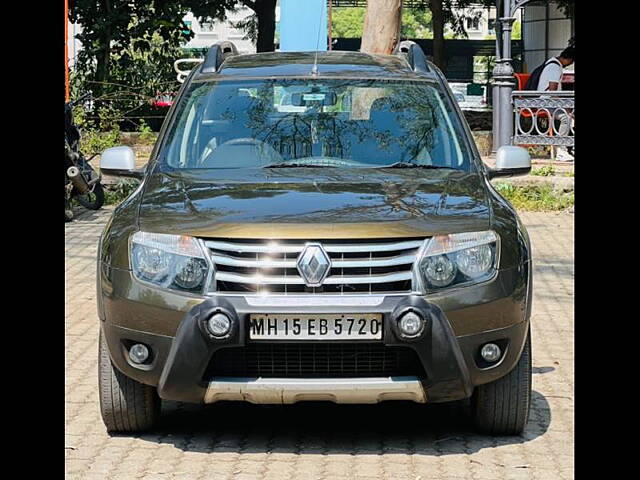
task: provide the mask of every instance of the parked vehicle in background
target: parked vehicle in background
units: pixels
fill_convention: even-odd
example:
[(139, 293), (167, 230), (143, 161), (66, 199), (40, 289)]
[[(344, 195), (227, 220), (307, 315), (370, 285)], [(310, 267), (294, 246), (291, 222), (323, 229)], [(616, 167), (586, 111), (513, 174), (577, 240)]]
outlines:
[(86, 95), (73, 102), (65, 102), (65, 222), (73, 219), (72, 199), (76, 199), (79, 204), (90, 210), (99, 210), (104, 203), (104, 190), (100, 181), (102, 176), (93, 169), (89, 163), (93, 157), (86, 159), (79, 148), (80, 132), (73, 120), (73, 107), (88, 99), (90, 95)]
[(348, 52), (295, 52), (237, 55), (227, 42), (213, 46), (202, 64), (189, 73), (164, 125), (145, 171), (135, 169), (135, 153), (127, 146), (104, 151), (100, 169), (106, 174), (141, 178), (141, 187), (116, 208), (101, 237), (98, 253), (99, 383), (101, 416), (109, 432), (151, 429), (159, 416), (161, 400), (197, 403), (244, 401), (261, 404), (284, 404), (312, 400), (367, 404), (383, 401), (446, 402), (470, 399), (471, 415), (479, 431), (494, 434), (518, 434), (526, 427), (531, 397), (531, 250), (527, 232), (512, 206), (491, 186), (490, 178), (526, 174), (532, 166), (526, 149), (508, 146), (497, 150), (496, 169), (485, 166), (443, 75), (414, 42), (403, 42), (394, 56)]
[(482, 94), (471, 95), (467, 92), (469, 83), (457, 82), (450, 82), (449, 85), (462, 110), (479, 111), (484, 111), (488, 110), (486, 95), (486, 87), (481, 85)]

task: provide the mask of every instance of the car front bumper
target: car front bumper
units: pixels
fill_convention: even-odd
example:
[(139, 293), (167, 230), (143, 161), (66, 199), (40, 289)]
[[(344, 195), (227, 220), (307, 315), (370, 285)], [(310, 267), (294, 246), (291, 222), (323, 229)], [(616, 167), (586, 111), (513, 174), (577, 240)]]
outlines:
[[(161, 399), (193, 403), (210, 403), (222, 400), (239, 400), (257, 403), (292, 403), (305, 400), (326, 400), (338, 403), (374, 403), (386, 400), (409, 400), (417, 402), (445, 402), (469, 397), (475, 387), (506, 375), (517, 363), (528, 332), (531, 298), (528, 263), (511, 271), (502, 271), (492, 282), (439, 296), (398, 295), (390, 296), (333, 296), (311, 295), (271, 297), (217, 296), (186, 302), (183, 295), (164, 296), (162, 304), (149, 294), (154, 290), (131, 283), (129, 271), (116, 272), (123, 280), (110, 282), (108, 293), (102, 297), (103, 310), (102, 327), (114, 365), (129, 377), (146, 384), (157, 386)], [(243, 347), (252, 343), (248, 336), (248, 318), (251, 313), (381, 313), (383, 317), (383, 345), (402, 346), (415, 350), (426, 375), (419, 377), (404, 376), (363, 378), (254, 378), (222, 377), (206, 378), (205, 372), (214, 353), (222, 348)], [(427, 327), (418, 339), (404, 339), (397, 330), (397, 319), (404, 308), (417, 308), (427, 319)], [(223, 339), (211, 338), (203, 324), (219, 308), (231, 313), (235, 321), (230, 335)], [(486, 342), (497, 342), (503, 346), (503, 355), (495, 365), (486, 366), (479, 357), (479, 350)], [(144, 365), (135, 365), (128, 359), (127, 348), (137, 342), (145, 343), (152, 351), (151, 361)], [(172, 324), (178, 326), (174, 330), (148, 327)], [(118, 285), (130, 286), (121, 291)]]

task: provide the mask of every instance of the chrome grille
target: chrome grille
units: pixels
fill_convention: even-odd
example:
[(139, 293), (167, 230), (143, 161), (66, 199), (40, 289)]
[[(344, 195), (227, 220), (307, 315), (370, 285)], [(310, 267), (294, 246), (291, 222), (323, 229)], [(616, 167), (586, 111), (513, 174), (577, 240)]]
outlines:
[[(248, 293), (291, 294), (302, 293), (325, 294), (404, 293), (412, 292), (412, 267), (419, 249), (423, 245), (424, 238), (412, 239), (350, 240), (235, 240), (211, 239), (204, 240), (216, 269), (215, 279), (216, 291), (226, 293)], [(297, 268), (297, 260), (307, 243), (320, 243), (331, 259), (331, 269), (320, 287), (307, 287)]]

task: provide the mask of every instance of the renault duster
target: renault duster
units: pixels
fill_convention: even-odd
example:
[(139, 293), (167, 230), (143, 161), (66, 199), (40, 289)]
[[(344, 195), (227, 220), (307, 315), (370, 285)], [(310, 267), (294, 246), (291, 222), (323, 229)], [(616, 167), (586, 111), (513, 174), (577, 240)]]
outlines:
[(321, 52), (238, 54), (231, 43), (214, 44), (203, 61), (188, 74), (166, 119), (146, 168), (136, 170), (133, 150), (125, 146), (106, 150), (100, 159), (103, 174), (140, 178), (140, 187), (115, 209), (100, 239), (97, 269), (100, 409), (108, 431), (136, 431), (151, 428), (159, 416), (161, 400), (200, 403), (242, 401), (260, 404), (287, 404), (308, 400), (360, 404), (399, 400), (423, 403), (469, 400), (471, 416), (479, 431), (495, 434), (518, 434), (526, 427), (531, 395), (531, 251), (527, 233), (512, 206), (490, 185), (491, 177), (524, 174), (531, 169), (527, 151), (510, 145), (498, 149), (495, 169), (483, 164), (463, 116), (444, 77), (414, 42), (402, 42), (394, 55), (373, 55), (357, 52)]

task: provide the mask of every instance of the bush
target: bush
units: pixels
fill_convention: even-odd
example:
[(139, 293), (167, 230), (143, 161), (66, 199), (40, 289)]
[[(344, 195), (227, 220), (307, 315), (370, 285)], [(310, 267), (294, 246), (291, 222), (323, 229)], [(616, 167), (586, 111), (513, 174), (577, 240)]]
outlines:
[(516, 209), (526, 211), (556, 211), (568, 209), (574, 205), (574, 192), (561, 192), (553, 189), (552, 185), (540, 185), (520, 186), (504, 183), (497, 183), (494, 187), (499, 193), (513, 205)]
[(550, 165), (547, 165), (542, 167), (538, 169), (532, 170), (531, 175), (538, 176), (552, 176), (556, 174), (554, 167)]
[(153, 145), (157, 138), (157, 134), (155, 134), (149, 125), (141, 118), (138, 128), (140, 134), (138, 138), (139, 143), (146, 145)]
[(130, 196), (140, 184), (139, 180), (120, 180), (114, 185), (108, 186), (105, 190), (105, 205), (117, 205)]

